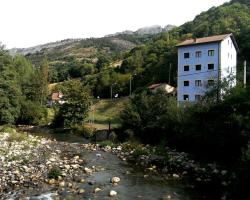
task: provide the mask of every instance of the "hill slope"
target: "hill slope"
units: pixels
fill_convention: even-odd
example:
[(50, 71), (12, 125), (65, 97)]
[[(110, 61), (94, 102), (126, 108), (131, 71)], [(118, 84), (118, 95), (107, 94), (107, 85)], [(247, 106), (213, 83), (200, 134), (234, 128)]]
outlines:
[[(243, 60), (250, 62), (250, 0), (235, 0), (218, 7), (214, 7), (205, 12), (203, 12), (192, 21), (186, 23), (179, 27), (175, 28), (169, 32), (156, 35), (148, 44), (136, 47), (127, 54), (121, 67), (123, 73), (136, 73), (137, 75), (134, 82), (135, 87), (142, 87), (149, 84), (159, 82), (169, 82), (173, 85), (176, 85), (177, 69), (177, 51), (176, 44), (188, 38), (203, 37), (214, 35), (229, 33), (233, 33), (236, 39), (240, 49), (240, 53), (238, 56), (238, 72), (242, 71)], [(171, 77), (169, 81), (169, 73)]]

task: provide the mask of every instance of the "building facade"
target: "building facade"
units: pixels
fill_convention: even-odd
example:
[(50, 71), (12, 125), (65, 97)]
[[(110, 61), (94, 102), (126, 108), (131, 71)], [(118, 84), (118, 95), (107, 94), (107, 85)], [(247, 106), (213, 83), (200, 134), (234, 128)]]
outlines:
[(238, 47), (234, 37), (232, 34), (226, 34), (203, 38), (190, 39), (183, 42), (177, 45), (178, 49), (178, 77), (177, 98), (179, 103), (186, 102), (194, 102), (199, 101), (206, 92), (214, 86), (220, 81), (229, 80), (232, 87), (236, 85), (236, 73), (237, 55)]

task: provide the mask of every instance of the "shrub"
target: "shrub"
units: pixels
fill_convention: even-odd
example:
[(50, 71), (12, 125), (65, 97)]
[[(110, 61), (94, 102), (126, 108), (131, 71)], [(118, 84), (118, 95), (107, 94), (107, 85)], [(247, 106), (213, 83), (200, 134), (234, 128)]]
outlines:
[(4, 126), (1, 128), (1, 132), (12, 133), (16, 133), (16, 130), (13, 128), (9, 126)]
[(144, 147), (138, 147), (134, 150), (133, 155), (133, 157), (137, 158), (143, 155), (149, 155), (149, 150)]
[(60, 175), (61, 177), (62, 173), (61, 169), (57, 167), (52, 167), (54, 168), (51, 168), (48, 174), (48, 178), (53, 179), (57, 179)]
[(11, 142), (19, 142), (23, 141), (27, 139), (27, 135), (23, 133), (19, 133), (15, 132), (14, 133), (10, 133), (7, 139), (6, 140), (6, 141)]
[(71, 126), (71, 130), (73, 133), (80, 134), (87, 138), (92, 138), (94, 135), (96, 131), (96, 129), (92, 126), (90, 126), (86, 124), (84, 126), (76, 125)]
[(104, 141), (103, 141), (99, 143), (100, 148), (101, 147), (104, 147), (109, 146), (113, 148), (114, 146), (115, 148), (115, 144), (112, 142), (108, 140)]

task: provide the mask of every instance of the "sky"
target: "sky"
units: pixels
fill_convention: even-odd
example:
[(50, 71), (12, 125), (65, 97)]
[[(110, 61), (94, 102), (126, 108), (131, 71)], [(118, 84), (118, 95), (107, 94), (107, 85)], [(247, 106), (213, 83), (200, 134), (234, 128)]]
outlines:
[(179, 25), (191, 20), (202, 11), (205, 11), (214, 6), (218, 6), (230, 0), (0, 0), (0, 41), (8, 48), (23, 48), (60, 40), (71, 38), (77, 38), (100, 37), (117, 32), (128, 30), (134, 31), (142, 27), (154, 25), (159, 25), (164, 26), (168, 24)]

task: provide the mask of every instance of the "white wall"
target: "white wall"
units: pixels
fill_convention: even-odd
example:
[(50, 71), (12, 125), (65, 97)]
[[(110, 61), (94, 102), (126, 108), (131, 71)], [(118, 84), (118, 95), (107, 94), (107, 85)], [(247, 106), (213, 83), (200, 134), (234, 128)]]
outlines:
[(232, 86), (235, 86), (236, 84), (236, 75), (237, 57), (237, 52), (231, 37), (228, 37), (222, 41), (221, 44), (221, 81), (226, 78), (227, 80), (229, 76), (230, 75), (234, 77), (234, 79), (232, 82)]

